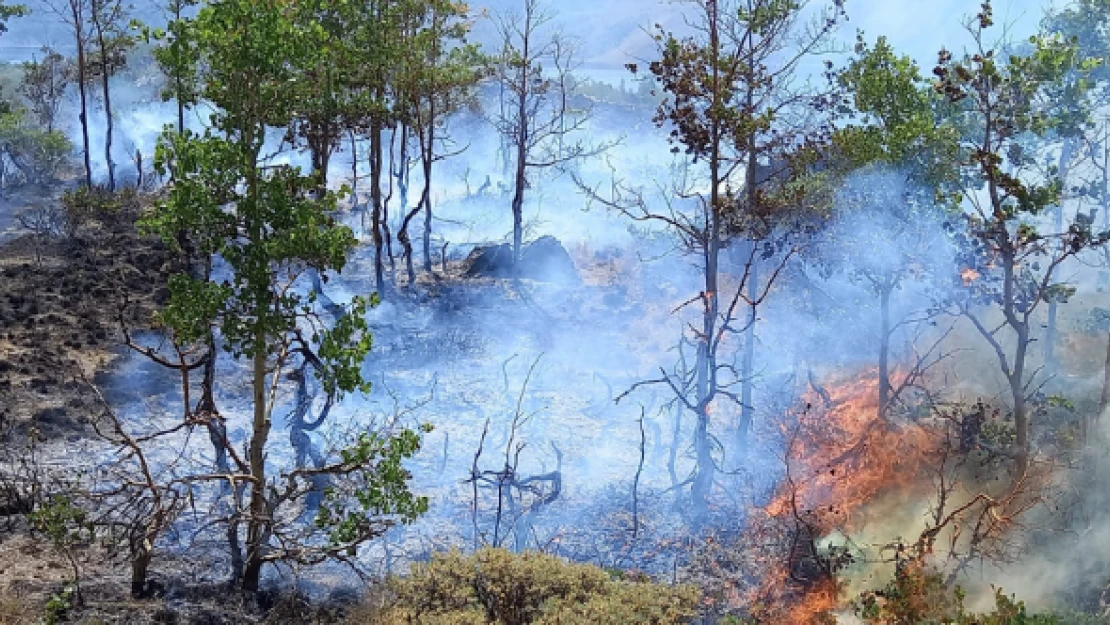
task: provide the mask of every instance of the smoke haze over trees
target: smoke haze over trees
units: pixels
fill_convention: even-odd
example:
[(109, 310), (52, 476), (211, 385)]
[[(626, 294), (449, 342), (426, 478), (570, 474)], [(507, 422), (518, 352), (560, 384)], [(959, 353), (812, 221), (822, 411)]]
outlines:
[(457, 0), (3, 0), (0, 5), (0, 560), (0, 622), (149, 622), (544, 623), (1110, 623), (1110, 467), (1106, 463), (1110, 362), (1110, 1), (908, 4), (845, 0), (686, 0), (649, 7), (622, 1)]

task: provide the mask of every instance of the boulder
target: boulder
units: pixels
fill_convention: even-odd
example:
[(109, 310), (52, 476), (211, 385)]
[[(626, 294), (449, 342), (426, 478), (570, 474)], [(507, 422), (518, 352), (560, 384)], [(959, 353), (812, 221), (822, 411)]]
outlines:
[[(543, 282), (578, 283), (580, 279), (570, 255), (555, 237), (548, 235), (540, 238), (524, 246), (521, 253), (519, 277)], [(466, 276), (505, 279), (513, 276), (512, 249), (509, 243), (489, 246), (478, 246), (470, 253), (465, 262)]]
[(512, 249), (509, 243), (489, 246), (481, 246), (475, 247), (465, 260), (466, 276), (471, 277), (506, 278), (512, 276)]
[(536, 280), (550, 282), (560, 282), (579, 283), (580, 279), (570, 255), (555, 237), (548, 235), (535, 240), (522, 250), (521, 259), (523, 276)]

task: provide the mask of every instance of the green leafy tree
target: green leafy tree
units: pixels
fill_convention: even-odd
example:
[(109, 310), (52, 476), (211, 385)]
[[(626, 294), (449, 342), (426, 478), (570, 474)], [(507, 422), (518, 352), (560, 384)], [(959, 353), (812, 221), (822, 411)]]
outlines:
[(1086, 614), (1030, 613), (1024, 602), (998, 588), (994, 588), (994, 609), (986, 613), (971, 613), (965, 606), (966, 592), (958, 586), (951, 587), (945, 584), (943, 575), (920, 564), (903, 563), (898, 569), (893, 580), (881, 589), (863, 593), (852, 602), (856, 614), (868, 625), (1101, 625), (1109, 622), (1104, 618)]
[(20, 93), (26, 101), (39, 126), (47, 132), (52, 132), (55, 128), (58, 112), (70, 82), (69, 77), (70, 70), (67, 60), (55, 50), (43, 47), (43, 60), (37, 59), (24, 63), (24, 71), (20, 85)]
[(393, 520), (408, 521), (422, 512), (427, 501), (407, 494), (407, 474), (398, 462), (378, 462), (379, 456), (404, 458), (414, 453), (419, 444), (403, 431), (395, 437), (359, 439), (352, 444), (353, 454), (325, 467), (287, 471), (284, 488), (279, 488), (265, 457), (280, 374), (296, 354), (310, 349), (323, 365), (317, 372), (328, 394), (369, 391), (369, 383), (361, 378), (361, 364), (372, 343), (363, 317), (372, 300), (357, 298), (331, 329), (323, 328), (312, 313), (311, 296), (300, 295), (293, 284), (304, 271), (341, 270), (356, 241), (350, 229), (337, 225), (332, 217), (337, 195), (317, 193), (316, 179), (291, 166), (267, 164), (261, 154), (267, 129), (287, 127), (296, 110), (296, 90), (287, 88), (306, 58), (314, 56), (320, 23), (309, 20), (283, 0), (230, 0), (203, 6), (187, 27), (204, 69), (200, 98), (213, 104), (212, 128), (202, 133), (166, 131), (156, 153), (156, 167), (173, 182), (167, 196), (146, 223), (170, 243), (184, 229), (201, 254), (220, 256), (229, 267), (230, 276), (220, 283), (179, 273), (170, 279), (171, 297), (160, 319), (181, 341), (202, 341), (212, 325), (218, 328), (228, 352), (252, 360), (250, 435), (245, 459), (228, 446), (236, 470), (249, 487), (249, 503), (246, 515), (246, 556), (240, 582), (245, 590), (257, 590), (263, 564), (284, 558), (310, 559), (309, 553), (339, 554), (334, 550), (272, 545), (285, 505), (296, 502), (314, 476), (329, 474), (342, 478), (363, 471), (381, 483), (365, 482), (380, 496), (363, 499), (336, 523), (353, 525), (352, 532), (337, 534), (344, 552), (381, 533)]
[[(989, 1), (969, 26), (975, 45), (972, 51), (959, 58), (942, 49), (936, 69), (936, 90), (958, 108), (960, 123), (960, 179), (966, 206), (967, 230), (960, 238), (960, 256), (966, 287), (956, 304), (960, 313), (969, 319), (994, 352), (1006, 380), (1015, 428), (1015, 484), (1024, 479), (1031, 453), (1031, 399), (1038, 371), (1029, 366), (1029, 349), (1033, 339), (1034, 315), (1044, 302), (1066, 298), (1072, 288), (1055, 280), (1060, 264), (1089, 247), (1102, 244), (1107, 237), (1093, 232), (1091, 216), (1079, 214), (1063, 230), (1047, 233), (1039, 229), (1039, 217), (1060, 201), (1062, 182), (1054, 170), (1046, 177), (1029, 172), (1035, 160), (1025, 151), (1022, 140), (1030, 136), (1042, 136), (1068, 121), (1060, 117), (1054, 99), (1055, 91), (1072, 68), (1086, 69), (1088, 64), (1078, 64), (1075, 43), (1052, 36), (1032, 37), (1033, 50), (1027, 55), (1012, 55), (1007, 59), (986, 43), (985, 33), (994, 22)], [(983, 318), (984, 307), (1000, 311), (1004, 320), (999, 327)]]
[(920, 309), (892, 320), (891, 299), (906, 279), (924, 279), (932, 264), (929, 259), (936, 254), (934, 233), (941, 222), (937, 205), (955, 192), (956, 131), (941, 118), (943, 104), (909, 57), (897, 54), (883, 36), (871, 46), (859, 35), (853, 58), (838, 77), (852, 104), (849, 124), (833, 133), (834, 158), (850, 179), (866, 169), (871, 172), (865, 182), (849, 180), (834, 208), (832, 235), (833, 258), (820, 259), (827, 264), (845, 267), (852, 277), (865, 284), (879, 300), (878, 410), (881, 417), (886, 415), (892, 400), (915, 372), (914, 366), (896, 386), (891, 378), (890, 365), (892, 332), (910, 323), (910, 318), (922, 318)]
[(72, 145), (62, 132), (45, 130), (30, 122), (25, 109), (18, 108), (0, 116), (0, 189), (23, 183), (44, 184), (55, 180), (65, 164)]
[(0, 1), (0, 35), (6, 33), (8, 29), (7, 22), (11, 19), (28, 15), (30, 11), (26, 5), (20, 4), (8, 4), (4, 1)]
[(470, 28), (464, 4), (450, 0), (428, 0), (420, 17), (422, 24), (413, 37), (413, 49), (418, 52), (410, 57), (408, 69), (403, 74), (407, 84), (401, 91), (404, 95), (400, 103), (402, 117), (415, 135), (422, 172), (422, 189), (418, 203), (404, 214), (398, 238), (404, 249), (403, 253), (410, 284), (415, 281), (412, 244), (409, 229), (410, 223), (422, 211), (424, 215), (423, 244), (423, 265), (426, 272), (432, 272), (430, 244), (431, 240), (432, 203), (431, 188), (435, 163), (443, 157), (442, 146), (445, 120), (465, 103), (480, 74), (477, 70), (483, 60), (476, 45), (463, 45)]
[(146, 29), (144, 33), (147, 39), (162, 43), (152, 51), (156, 61), (167, 79), (167, 84), (160, 94), (163, 101), (175, 100), (177, 109), (177, 131), (183, 134), (185, 127), (185, 111), (197, 103), (199, 87), (198, 78), (198, 51), (194, 42), (189, 36), (189, 22), (186, 14), (197, 4), (197, 0), (169, 0), (162, 8), (168, 19), (165, 29)]
[[(1081, 0), (1047, 11), (1042, 24), (1043, 33), (1074, 42), (1076, 54), (1060, 82), (1052, 87), (1051, 97), (1058, 121), (1055, 128), (1037, 141), (1037, 148), (1044, 152), (1059, 148), (1055, 172), (1063, 183), (1061, 202), (1053, 207), (1053, 227), (1057, 232), (1064, 229), (1064, 203), (1074, 191), (1088, 192), (1077, 183), (1083, 174), (1085, 156), (1098, 163), (1101, 150), (1095, 146), (1099, 135), (1106, 132), (1106, 122), (1098, 123), (1093, 118), (1110, 100), (1110, 68), (1106, 64), (1110, 43), (1106, 33), (1110, 31), (1110, 4), (1103, 0)], [(1051, 371), (1057, 366), (1055, 351), (1057, 342), (1059, 297), (1048, 301), (1047, 321), (1043, 348), (1046, 367)]]
[(385, 131), (395, 125), (398, 77), (405, 67), (410, 50), (405, 45), (407, 38), (405, 30), (412, 12), (412, 3), (381, 0), (363, 0), (350, 5), (348, 46), (350, 74), (349, 83), (352, 90), (352, 127), (358, 128), (369, 144), (368, 156), (372, 239), (375, 247), (375, 286), (379, 293), (385, 293), (384, 259), (391, 245), (387, 211), (389, 198), (382, 190), (391, 174), (386, 158)]
[(93, 529), (88, 517), (88, 513), (70, 497), (65, 495), (57, 495), (31, 513), (30, 520), (34, 529), (46, 536), (54, 548), (66, 557), (72, 570), (73, 580), (72, 592), (74, 603), (80, 605), (82, 601), (80, 586), (80, 568), (74, 552), (75, 548), (92, 540), (93, 536)]

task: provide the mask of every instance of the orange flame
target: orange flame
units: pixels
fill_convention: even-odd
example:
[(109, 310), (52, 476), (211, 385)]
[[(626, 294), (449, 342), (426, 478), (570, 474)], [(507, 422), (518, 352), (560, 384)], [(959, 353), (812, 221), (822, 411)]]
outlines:
[(965, 286), (969, 285), (980, 277), (981, 273), (972, 268), (966, 268), (960, 271), (960, 275)]
[[(886, 493), (914, 489), (920, 484), (927, 461), (937, 442), (930, 430), (909, 424), (899, 425), (878, 413), (878, 376), (870, 372), (855, 380), (833, 385), (826, 390), (827, 398), (814, 393), (807, 397), (809, 408), (786, 434), (789, 446), (789, 474), (765, 512), (772, 519), (788, 520), (801, 515), (819, 538), (839, 529), (848, 532), (858, 531), (869, 519), (869, 505)], [(838, 591), (835, 579), (821, 579), (807, 587), (790, 589), (789, 563), (781, 563), (782, 572), (764, 578), (764, 595), (794, 598), (785, 622), (802, 624), (824, 622), (824, 615), (838, 606)]]
[(776, 516), (791, 512), (791, 499), (806, 512), (813, 512), (826, 521), (821, 529), (827, 533), (835, 527), (854, 529), (854, 515), (883, 491), (916, 483), (928, 450), (933, 447), (930, 434), (921, 428), (901, 427), (878, 415), (878, 376), (869, 376), (828, 388), (828, 406), (821, 397), (808, 397), (811, 408), (799, 420), (797, 434), (785, 433), (793, 438), (791, 453), (791, 478), (793, 489), (786, 483), (767, 511)]

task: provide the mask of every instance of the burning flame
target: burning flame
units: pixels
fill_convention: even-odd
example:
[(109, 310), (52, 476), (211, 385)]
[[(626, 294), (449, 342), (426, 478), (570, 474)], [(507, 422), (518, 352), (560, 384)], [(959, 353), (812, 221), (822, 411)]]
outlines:
[(790, 485), (785, 483), (767, 511), (774, 516), (792, 513), (794, 506), (823, 520), (820, 528), (824, 534), (838, 528), (851, 531), (867, 520), (858, 513), (884, 491), (900, 487), (909, 487), (916, 483), (928, 451), (934, 447), (930, 434), (922, 428), (901, 426), (878, 414), (878, 376), (870, 376), (831, 387), (827, 391), (829, 402), (815, 395), (807, 398), (810, 408), (800, 418), (795, 432), (784, 432), (790, 440)]
[[(808, 407), (795, 424), (784, 430), (788, 447), (789, 473), (765, 512), (772, 521), (806, 523), (813, 542), (838, 530), (849, 534), (862, 528), (870, 519), (869, 505), (890, 492), (916, 492), (929, 458), (937, 443), (931, 430), (911, 424), (899, 424), (879, 414), (877, 374), (867, 373), (857, 379), (830, 386), (821, 397), (815, 391), (807, 397)], [(838, 607), (838, 588), (834, 577), (822, 577), (801, 585), (789, 573), (794, 562), (783, 562), (780, 571), (765, 578), (762, 592), (774, 596), (792, 598), (790, 611), (783, 622), (803, 624), (823, 622), (821, 616)]]
[(961, 278), (965, 286), (969, 285), (979, 278), (981, 274), (976, 270), (972, 268), (966, 268), (960, 271)]

